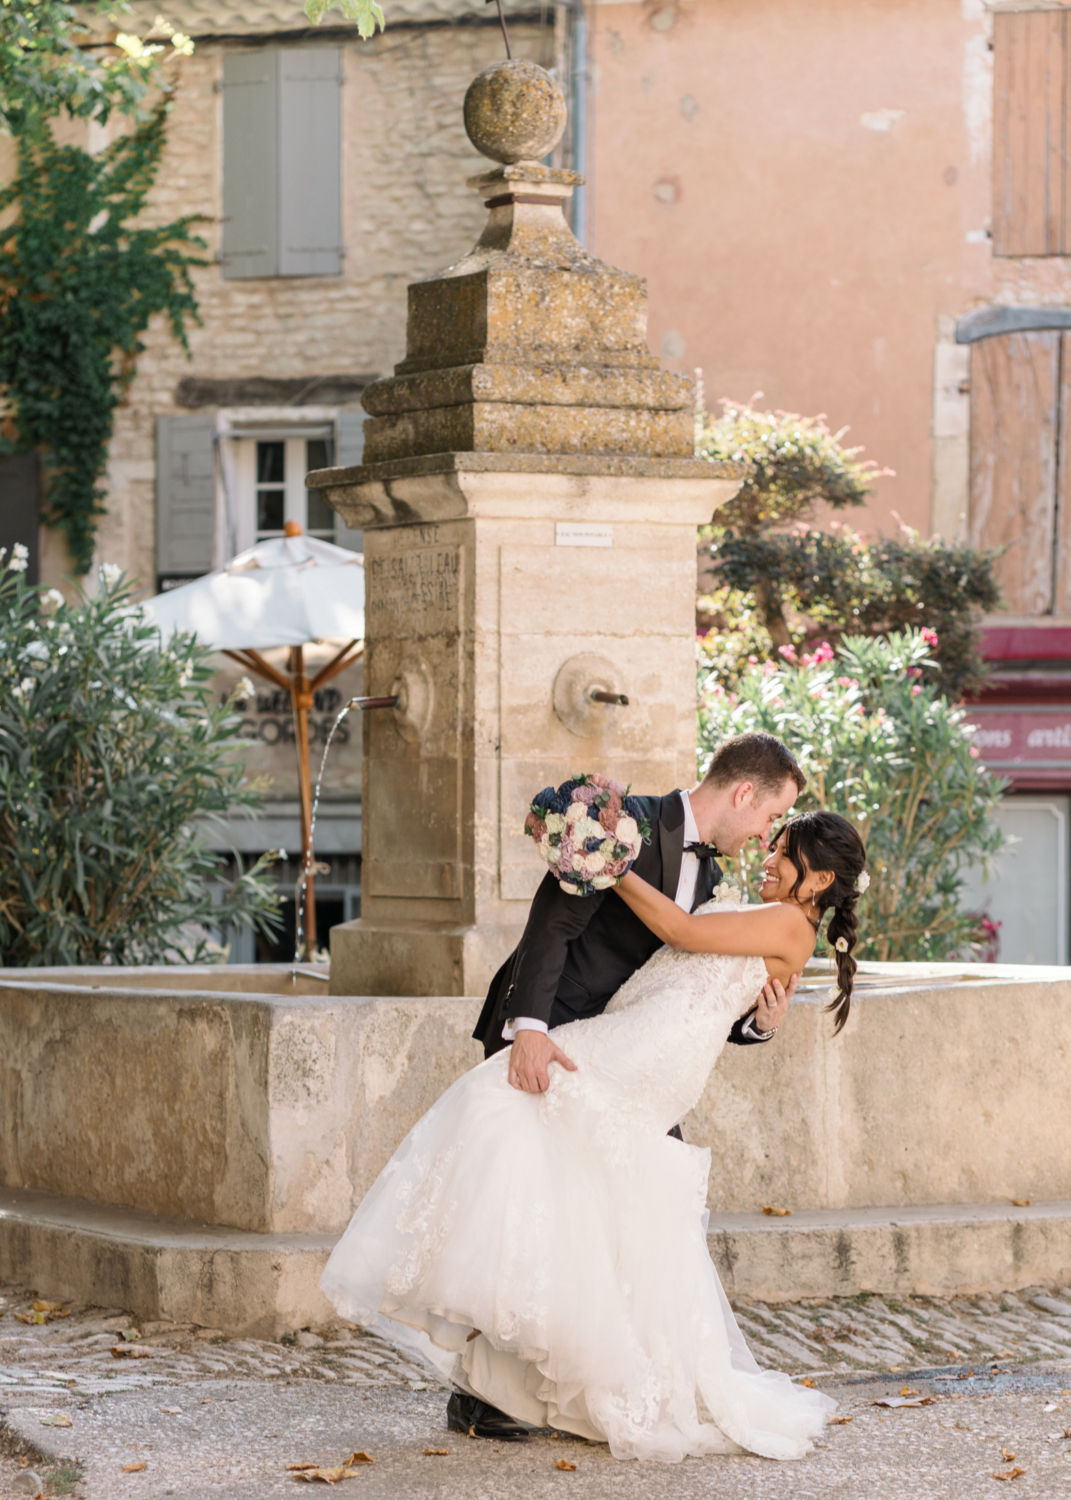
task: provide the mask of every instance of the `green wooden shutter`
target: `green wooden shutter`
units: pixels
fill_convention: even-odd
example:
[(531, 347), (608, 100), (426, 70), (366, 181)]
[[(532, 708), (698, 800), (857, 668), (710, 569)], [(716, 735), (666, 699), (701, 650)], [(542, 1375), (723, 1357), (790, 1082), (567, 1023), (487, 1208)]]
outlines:
[(276, 276), (278, 272), (277, 226), (278, 212), (278, 144), (277, 93), (278, 53), (274, 48), (228, 54), (223, 59), (223, 275), (226, 280)]
[[(364, 412), (351, 410), (340, 410), (336, 418), (335, 464), (340, 467), (353, 466), (362, 463), (364, 440), (363, 430)], [(350, 529), (336, 511), (336, 544), (363, 553), (363, 531), (359, 529)]]
[(317, 47), (279, 49), (279, 241), (278, 274), (285, 276), (338, 275), (341, 271), (341, 122), (340, 117), (341, 49)]
[(191, 578), (212, 571), (215, 505), (214, 456), (214, 418), (209, 413), (157, 418), (157, 579)]

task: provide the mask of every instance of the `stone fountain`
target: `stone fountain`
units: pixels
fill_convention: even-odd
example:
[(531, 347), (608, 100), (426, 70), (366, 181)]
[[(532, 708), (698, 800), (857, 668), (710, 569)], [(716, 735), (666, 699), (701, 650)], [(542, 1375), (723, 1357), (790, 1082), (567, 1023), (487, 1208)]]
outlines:
[(540, 788), (580, 770), (609, 771), (649, 792), (664, 792), (695, 778), (694, 613), (696, 528), (738, 489), (739, 473), (694, 458), (694, 391), (688, 378), (661, 370), (647, 346), (647, 284), (588, 255), (570, 230), (562, 211), (581, 176), (541, 165), (565, 130), (565, 103), (553, 79), (532, 63), (514, 60), (489, 67), (474, 80), (464, 102), (465, 123), (471, 142), (497, 165), (469, 180), (489, 210), (486, 228), (469, 254), (441, 274), (409, 287), (407, 354), (393, 375), (366, 388), (365, 463), (309, 475), (350, 526), (364, 529), (367, 589), (365, 691), (400, 696), (397, 709), (365, 719), (362, 916), (331, 931), (332, 994), (472, 995), (480, 992), (517, 939), (542, 870), (521, 828), (529, 800)]
[[(331, 973), (321, 965), (7, 970), (0, 974), (0, 1276), (41, 1293), (241, 1333), (274, 1335), (334, 1318), (317, 1285), (324, 1261), (360, 1199), (415, 1120), (481, 1052), (470, 1036), (488, 977), (515, 940), (542, 869), (520, 831), (526, 803), (536, 790), (577, 770), (610, 770), (651, 792), (689, 783), (695, 772), (694, 659), (695, 528), (735, 491), (738, 475), (693, 460), (691, 385), (659, 370), (645, 343), (645, 283), (589, 256), (570, 234), (561, 210), (579, 177), (539, 165), (561, 131), (565, 108), (550, 78), (528, 63), (508, 63), (481, 73), (466, 97), (466, 122), (476, 146), (499, 165), (472, 180), (490, 210), (482, 238), (460, 263), (409, 290), (408, 354), (393, 376), (367, 389), (367, 464), (309, 476), (367, 539), (366, 693), (399, 700), (364, 721), (365, 866), (363, 918), (333, 930)], [(989, 966), (869, 964), (844, 1034), (832, 1038), (822, 982), (795, 1000), (775, 1045), (727, 1051), (684, 1133), (712, 1152), (710, 1248), (729, 1293), (760, 1298), (992, 1290), (1071, 1281), (1070, 1093), (1071, 971)]]

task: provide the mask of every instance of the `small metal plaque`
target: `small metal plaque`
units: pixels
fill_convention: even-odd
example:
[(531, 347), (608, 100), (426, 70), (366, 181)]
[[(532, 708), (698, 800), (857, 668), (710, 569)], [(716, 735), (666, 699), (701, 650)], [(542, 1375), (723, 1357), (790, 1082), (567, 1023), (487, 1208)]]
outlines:
[(601, 547), (608, 548), (613, 546), (613, 526), (606, 524), (557, 522), (555, 535), (556, 546), (587, 547)]

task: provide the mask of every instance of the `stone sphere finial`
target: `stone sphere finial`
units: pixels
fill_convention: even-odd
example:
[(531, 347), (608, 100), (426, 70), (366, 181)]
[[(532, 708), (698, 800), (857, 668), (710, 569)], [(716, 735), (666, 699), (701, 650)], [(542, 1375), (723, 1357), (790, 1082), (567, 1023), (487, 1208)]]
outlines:
[(489, 66), (478, 74), (469, 87), (464, 100), (464, 122), (470, 141), (483, 155), (504, 164), (538, 160), (548, 154), (562, 138), (567, 120), (566, 104), (560, 88), (544, 69), (526, 60), (514, 59)]

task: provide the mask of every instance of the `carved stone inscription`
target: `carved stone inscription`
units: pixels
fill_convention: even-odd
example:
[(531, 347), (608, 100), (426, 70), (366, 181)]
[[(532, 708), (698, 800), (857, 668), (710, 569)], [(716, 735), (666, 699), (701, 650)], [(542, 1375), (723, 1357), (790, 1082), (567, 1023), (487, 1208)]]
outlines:
[(369, 559), (366, 576), (367, 587), (368, 637), (373, 640), (377, 638), (453, 634), (459, 629), (460, 548), (456, 546), (431, 546)]

